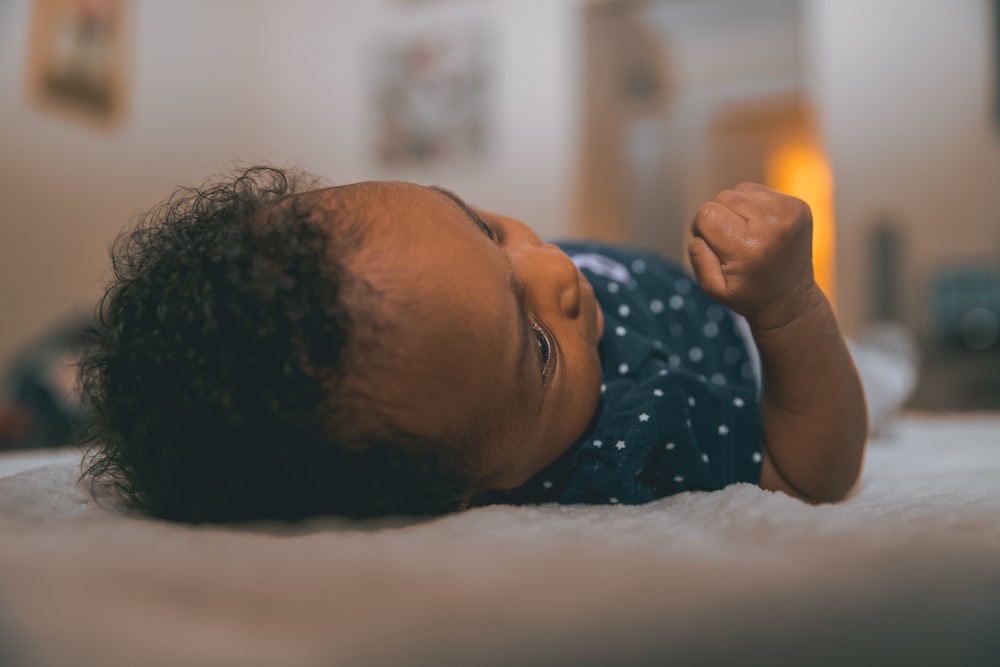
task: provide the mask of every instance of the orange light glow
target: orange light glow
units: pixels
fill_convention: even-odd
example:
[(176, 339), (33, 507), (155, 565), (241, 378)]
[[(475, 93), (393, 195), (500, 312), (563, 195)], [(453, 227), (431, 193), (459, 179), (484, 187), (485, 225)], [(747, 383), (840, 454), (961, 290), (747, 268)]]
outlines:
[(797, 197), (807, 202), (812, 210), (814, 226), (813, 231), (813, 263), (816, 280), (832, 304), (836, 305), (835, 292), (836, 272), (835, 268), (836, 248), (833, 196), (834, 188), (832, 172), (827, 159), (818, 142), (805, 137), (795, 137), (778, 143), (770, 153), (765, 167), (767, 184), (771, 188)]

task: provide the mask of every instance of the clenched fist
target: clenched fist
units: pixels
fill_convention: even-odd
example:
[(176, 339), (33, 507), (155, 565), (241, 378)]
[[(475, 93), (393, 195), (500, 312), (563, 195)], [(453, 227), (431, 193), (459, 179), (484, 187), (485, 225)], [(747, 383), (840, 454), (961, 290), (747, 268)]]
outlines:
[(714, 200), (703, 205), (698, 212), (692, 226), (694, 236), (688, 248), (693, 270), (703, 290), (710, 296), (746, 318), (754, 330), (765, 331), (783, 327), (825, 300), (814, 278), (812, 263), (812, 216), (809, 206), (801, 200), (778, 192), (759, 184), (743, 183), (734, 189), (721, 192)]

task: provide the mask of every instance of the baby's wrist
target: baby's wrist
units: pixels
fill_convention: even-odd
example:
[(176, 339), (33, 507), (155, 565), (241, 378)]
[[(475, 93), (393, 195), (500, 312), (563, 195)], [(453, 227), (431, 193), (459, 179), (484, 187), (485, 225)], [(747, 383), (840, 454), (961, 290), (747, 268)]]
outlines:
[(755, 336), (781, 331), (800, 319), (808, 317), (829, 303), (822, 291), (814, 281), (789, 292), (782, 297), (768, 303), (755, 313), (745, 316)]

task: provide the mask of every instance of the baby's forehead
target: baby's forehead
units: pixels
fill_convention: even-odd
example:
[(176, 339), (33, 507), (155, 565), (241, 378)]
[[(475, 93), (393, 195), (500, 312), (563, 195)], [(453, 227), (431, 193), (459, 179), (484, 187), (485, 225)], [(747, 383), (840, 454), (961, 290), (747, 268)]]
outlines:
[(323, 229), (332, 241), (332, 248), (339, 260), (349, 263), (354, 259), (373, 254), (383, 254), (388, 250), (385, 245), (405, 234), (406, 228), (411, 227), (414, 213), (426, 210), (426, 197), (435, 195), (434, 191), (412, 183), (385, 181), (364, 181), (309, 190), (295, 194), (282, 201), (276, 206), (291, 212), (294, 217), (306, 219)]
[(332, 236), (345, 242), (352, 250), (350, 262), (356, 262), (355, 268), (365, 273), (374, 272), (402, 275), (417, 266), (424, 272), (439, 273), (438, 257), (455, 229), (470, 230), (474, 228), (451, 197), (434, 188), (403, 181), (364, 181), (307, 192), (302, 195), (303, 200), (311, 209), (310, 214), (323, 218)]
[(414, 183), (402, 181), (362, 181), (353, 183), (328, 187), (303, 193), (301, 197), (310, 199), (325, 207), (346, 208), (374, 214), (390, 212), (393, 207), (413, 205), (439, 196), (434, 190)]

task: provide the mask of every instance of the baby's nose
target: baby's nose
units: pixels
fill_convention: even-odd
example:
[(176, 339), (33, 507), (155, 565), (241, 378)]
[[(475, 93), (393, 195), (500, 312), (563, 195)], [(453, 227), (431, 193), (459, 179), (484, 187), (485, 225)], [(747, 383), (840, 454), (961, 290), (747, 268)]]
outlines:
[(554, 292), (556, 303), (561, 314), (568, 318), (574, 318), (579, 315), (580, 301), (579, 289), (580, 285), (580, 278), (578, 270), (570, 258), (557, 246), (553, 244), (545, 244), (542, 249), (545, 254), (545, 270), (547, 281)]

